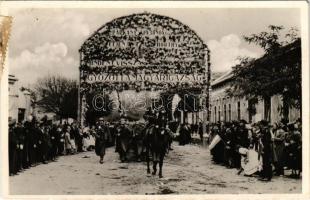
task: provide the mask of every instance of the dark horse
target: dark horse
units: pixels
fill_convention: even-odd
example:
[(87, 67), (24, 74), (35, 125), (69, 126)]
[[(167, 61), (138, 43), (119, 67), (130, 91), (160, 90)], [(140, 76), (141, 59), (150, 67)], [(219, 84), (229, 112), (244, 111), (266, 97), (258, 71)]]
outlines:
[(149, 175), (150, 171), (150, 165), (149, 167), (150, 159), (150, 155), (151, 153), (153, 164), (153, 170), (152, 175), (155, 175), (157, 171), (157, 163), (159, 163), (159, 177), (161, 178), (163, 177), (162, 172), (163, 161), (165, 156), (166, 155), (170, 139), (170, 136), (165, 126), (153, 125), (149, 126), (151, 127), (146, 128), (145, 136), (144, 140), (146, 151), (147, 172)]

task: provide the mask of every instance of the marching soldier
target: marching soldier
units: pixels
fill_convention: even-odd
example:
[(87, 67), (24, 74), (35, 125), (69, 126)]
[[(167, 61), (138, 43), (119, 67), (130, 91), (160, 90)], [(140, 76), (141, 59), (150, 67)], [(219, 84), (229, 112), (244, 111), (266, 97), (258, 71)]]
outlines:
[(116, 150), (119, 154), (121, 162), (123, 162), (127, 160), (127, 153), (129, 146), (130, 141), (132, 136), (130, 131), (127, 127), (125, 123), (126, 123), (125, 118), (125, 116), (122, 116), (120, 121), (120, 125), (116, 128), (116, 132), (117, 136)]
[(100, 118), (99, 121), (97, 128), (96, 126), (96, 130), (95, 137), (96, 137), (95, 144), (95, 152), (100, 158), (100, 163), (103, 164), (103, 157), (104, 159), (106, 145), (109, 140), (109, 127), (104, 123), (103, 118)]
[(116, 136), (115, 130), (116, 132), (115, 124), (113, 123), (112, 122), (109, 126), (110, 136), (111, 134), (111, 140), (109, 146), (114, 146), (115, 142), (115, 134)]
[(136, 157), (138, 162), (142, 161), (141, 160), (141, 156), (143, 149), (143, 126), (137, 122), (136, 121), (132, 128), (132, 132), (133, 132), (132, 136), (133, 136), (132, 144), (135, 151)]

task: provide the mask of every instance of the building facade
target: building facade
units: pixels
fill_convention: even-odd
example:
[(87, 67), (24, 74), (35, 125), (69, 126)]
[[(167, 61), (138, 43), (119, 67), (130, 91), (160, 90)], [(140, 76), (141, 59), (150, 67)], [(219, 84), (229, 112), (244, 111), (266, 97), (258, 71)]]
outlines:
[(29, 92), (25, 90), (21, 90), (18, 83), (18, 79), (13, 75), (9, 75), (8, 82), (9, 80), (9, 117), (10, 119), (14, 119), (18, 122), (23, 122), (27, 117), (29, 115), (32, 113), (30, 92), (29, 94)]
[(228, 122), (232, 121), (245, 120), (250, 123), (254, 123), (263, 120), (263, 119), (268, 121), (272, 124), (279, 122), (283, 118), (287, 118), (290, 122), (294, 122), (299, 118), (301, 113), (299, 109), (293, 108), (285, 107), (283, 103), (282, 97), (279, 95), (275, 95), (268, 99), (259, 99), (258, 102), (252, 102), (246, 99), (245, 97), (241, 98), (232, 96), (228, 96), (226, 92), (231, 86), (233, 77), (231, 71), (222, 76), (211, 83), (210, 108), (210, 116), (211, 122)]

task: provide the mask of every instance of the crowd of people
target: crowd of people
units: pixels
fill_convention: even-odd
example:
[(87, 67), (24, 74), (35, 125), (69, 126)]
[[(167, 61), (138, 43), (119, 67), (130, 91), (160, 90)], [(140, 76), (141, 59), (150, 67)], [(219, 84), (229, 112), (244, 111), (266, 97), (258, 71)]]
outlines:
[(75, 123), (67, 124), (69, 123), (60, 124), (52, 123), (52, 121), (46, 120), (38, 120), (34, 117), (29, 116), (26, 122), (17, 122), (14, 120), (9, 120), (9, 171), (10, 175), (15, 175), (24, 170), (42, 163), (43, 164), (50, 162), (56, 161), (59, 156), (65, 155), (69, 155), (93, 149), (95, 145), (95, 141), (93, 137), (85, 132), (81, 131), (82, 129)]
[[(60, 156), (74, 154), (80, 152), (95, 150), (95, 152), (100, 158), (100, 163), (103, 163), (106, 148), (115, 145), (115, 152), (119, 153), (121, 162), (128, 161), (128, 150), (133, 150), (136, 161), (141, 161), (143, 153), (143, 137), (145, 131), (151, 124), (157, 125), (159, 120), (163, 123), (162, 127), (170, 134), (169, 150), (174, 150), (171, 148), (172, 138), (177, 139), (180, 145), (185, 145), (191, 143), (193, 135), (198, 134), (201, 140), (203, 139), (202, 123), (194, 125), (186, 122), (180, 124), (176, 121), (160, 120), (161, 116), (161, 112), (147, 112), (144, 117), (146, 122), (129, 122), (124, 116), (119, 121), (112, 123), (107, 122), (100, 118), (95, 125), (82, 128), (76, 123), (71, 123), (57, 124), (47, 120), (37, 120), (33, 117), (29, 117), (24, 123), (9, 120), (9, 169), (10, 175), (14, 175), (24, 170), (37, 165), (41, 163), (45, 164), (56, 160)], [(284, 119), (279, 123), (273, 126), (264, 120), (251, 125), (244, 120), (229, 122), (222, 122), (211, 124), (207, 127), (210, 152), (215, 163), (224, 165), (230, 168), (237, 168), (239, 174), (243, 172), (246, 175), (253, 175), (258, 174), (261, 180), (270, 181), (273, 175), (279, 176), (283, 176), (286, 169), (291, 169), (290, 177), (299, 178), (301, 173), (302, 165), (301, 119), (293, 123), (289, 123)]]
[(130, 160), (128, 156), (129, 149), (134, 151), (134, 159), (140, 162), (143, 151), (143, 133), (145, 129), (145, 123), (141, 122), (129, 122), (126, 117), (123, 117), (118, 121), (111, 123), (100, 118), (98, 120), (95, 125), (87, 126), (82, 128), (75, 123), (70, 124), (66, 122), (62, 124), (43, 119), (38, 121), (35, 117), (30, 116), (25, 122), (17, 122), (14, 120), (9, 120), (9, 171), (10, 175), (15, 175), (29, 168), (37, 165), (55, 161), (59, 156), (75, 154), (81, 152), (95, 150), (95, 152), (100, 158), (100, 163), (103, 163), (106, 147), (115, 146), (115, 152), (119, 153), (121, 162)]
[(286, 169), (291, 171), (290, 177), (295, 178), (299, 178), (302, 170), (302, 158), (301, 123), (302, 125), (300, 118), (293, 123), (288, 123), (288, 120), (282, 119), (280, 123), (272, 126), (267, 121), (263, 120), (257, 123), (250, 125), (244, 120), (224, 123), (224, 122), (212, 124), (210, 127), (210, 147), (213, 160), (215, 163), (222, 164), (230, 168), (235, 168), (239, 169), (238, 174), (244, 172), (245, 175), (258, 175), (259, 179), (265, 181), (270, 181), (273, 176), (283, 176)]

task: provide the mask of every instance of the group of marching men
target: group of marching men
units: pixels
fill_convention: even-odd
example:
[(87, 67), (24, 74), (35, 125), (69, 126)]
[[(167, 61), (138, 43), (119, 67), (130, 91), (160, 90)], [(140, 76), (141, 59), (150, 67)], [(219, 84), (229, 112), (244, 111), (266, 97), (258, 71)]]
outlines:
[(290, 177), (295, 178), (299, 178), (302, 170), (302, 131), (301, 120), (299, 119), (292, 123), (288, 123), (288, 121), (282, 118), (281, 122), (273, 126), (270, 125), (268, 121), (263, 120), (257, 123), (250, 125), (245, 120), (223, 123), (225, 122), (212, 124), (210, 128), (210, 141), (209, 148), (215, 163), (222, 164), (230, 168), (235, 168), (239, 169), (238, 174), (243, 173), (250, 176), (254, 175), (258, 175), (259, 179), (263, 181), (270, 181), (273, 175), (279, 176), (283, 176), (286, 169), (291, 171)]
[[(140, 122), (138, 121), (131, 123), (127, 120), (126, 115), (122, 115), (118, 124), (114, 125), (112, 129), (108, 126), (109, 122), (105, 122), (103, 118), (101, 118), (98, 120), (96, 128), (91, 130), (91, 135), (95, 135), (96, 141), (95, 146), (95, 150), (96, 154), (100, 157), (100, 162), (102, 165), (105, 154), (106, 145), (107, 141), (111, 141), (112, 136), (115, 146), (115, 150), (119, 155), (120, 161), (123, 162), (129, 161), (133, 159), (139, 162), (145, 159), (146, 148), (145, 139), (146, 139), (147, 129), (151, 126), (155, 126), (163, 130), (165, 134), (169, 137), (169, 141), (166, 147), (167, 151), (172, 150), (171, 145), (174, 134), (170, 129), (168, 123), (166, 114), (164, 110), (153, 110), (149, 110), (144, 116), (145, 122)], [(134, 155), (130, 155), (130, 151), (134, 151)]]

